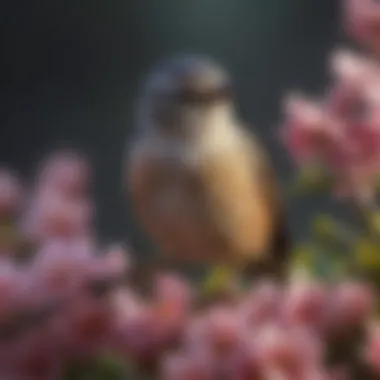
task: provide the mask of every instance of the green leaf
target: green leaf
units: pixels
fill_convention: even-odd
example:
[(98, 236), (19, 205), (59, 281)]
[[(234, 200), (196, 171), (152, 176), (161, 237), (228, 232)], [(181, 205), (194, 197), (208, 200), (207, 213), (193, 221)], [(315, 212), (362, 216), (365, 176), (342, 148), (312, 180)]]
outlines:
[(293, 253), (291, 263), (292, 272), (295, 274), (299, 274), (303, 276), (320, 279), (324, 281), (335, 282), (337, 279), (346, 277), (348, 274), (349, 268), (343, 257), (335, 254), (335, 250), (330, 247), (326, 247), (313, 241), (297, 246)]
[(313, 222), (313, 231), (316, 236), (322, 238), (322, 239), (334, 237), (334, 233), (336, 232), (336, 222), (331, 216), (323, 214), (316, 217)]
[(337, 256), (334, 249), (332, 249), (320, 246), (316, 253), (316, 270), (318, 277), (324, 280), (331, 282), (335, 282), (339, 279), (346, 277), (348, 274), (348, 270), (347, 261), (342, 257)]
[(312, 224), (312, 229), (314, 237), (325, 247), (331, 248), (334, 256), (343, 248), (345, 250), (352, 245), (352, 239), (356, 236), (356, 231), (348, 229), (344, 224), (338, 221), (334, 218), (326, 214), (322, 214), (317, 216), (314, 220)]
[(224, 265), (220, 265), (213, 269), (210, 274), (207, 275), (202, 285), (202, 295), (210, 295), (218, 292), (225, 289), (230, 284), (234, 277), (235, 273), (235, 269)]
[(64, 366), (63, 377), (62, 375), (63, 380), (85, 380), (86, 378), (86, 374), (88, 374), (89, 370), (88, 364), (86, 363), (74, 362), (69, 362), (71, 363), (67, 363), (65, 367)]
[(95, 368), (94, 368), (99, 380), (103, 379), (106, 380), (121, 380), (125, 379), (126, 373), (129, 366), (127, 361), (121, 359), (114, 355), (110, 354), (104, 354), (97, 362)]
[(373, 183), (373, 185), (377, 193), (380, 193), (380, 174), (378, 174), (375, 179)]
[(354, 251), (355, 261), (358, 266), (363, 269), (378, 270), (380, 271), (380, 245), (371, 241), (369, 238), (364, 237), (358, 240), (354, 247)]
[(322, 165), (316, 164), (312, 164), (300, 168), (294, 184), (293, 183), (290, 190), (291, 194), (296, 195), (313, 194), (322, 193), (326, 192), (330, 190), (332, 185), (332, 179), (328, 172)]
[(65, 368), (63, 379), (66, 380), (126, 380), (129, 372), (129, 366), (127, 361), (110, 354), (105, 354), (98, 358), (85, 362), (73, 362), (68, 364)]
[(308, 243), (303, 243), (296, 247), (292, 254), (291, 260), (291, 264), (292, 272), (296, 273), (300, 273), (305, 276), (309, 277), (313, 275), (313, 270), (315, 266), (314, 248), (312, 244)]
[(371, 235), (379, 237), (380, 235), (380, 210), (371, 210), (364, 215), (369, 232)]

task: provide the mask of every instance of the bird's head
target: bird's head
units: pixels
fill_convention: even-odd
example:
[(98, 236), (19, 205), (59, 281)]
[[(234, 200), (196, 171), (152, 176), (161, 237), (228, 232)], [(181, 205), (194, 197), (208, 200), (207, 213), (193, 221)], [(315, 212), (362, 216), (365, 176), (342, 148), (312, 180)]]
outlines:
[(145, 122), (170, 133), (194, 133), (198, 129), (202, 129), (216, 119), (221, 119), (230, 114), (233, 108), (231, 82), (228, 73), (216, 63), (207, 57), (192, 55), (187, 55), (172, 58), (159, 65), (149, 74), (140, 98), (139, 116), (144, 118)]

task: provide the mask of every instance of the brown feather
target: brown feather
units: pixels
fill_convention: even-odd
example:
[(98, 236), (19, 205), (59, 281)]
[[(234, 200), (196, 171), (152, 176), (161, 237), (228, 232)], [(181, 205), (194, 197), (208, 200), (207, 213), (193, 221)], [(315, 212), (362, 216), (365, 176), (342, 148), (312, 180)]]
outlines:
[(213, 263), (222, 261), (234, 264), (250, 261), (262, 261), (275, 243), (277, 236), (275, 231), (279, 223), (279, 199), (272, 169), (263, 149), (256, 140), (238, 129), (234, 140), (221, 149), (208, 150), (197, 160), (186, 159), (186, 153), (182, 151), (183, 156), (172, 156), (153, 138), (143, 138), (136, 143), (130, 157), (128, 183), (135, 212), (143, 227), (162, 252), (175, 259)]

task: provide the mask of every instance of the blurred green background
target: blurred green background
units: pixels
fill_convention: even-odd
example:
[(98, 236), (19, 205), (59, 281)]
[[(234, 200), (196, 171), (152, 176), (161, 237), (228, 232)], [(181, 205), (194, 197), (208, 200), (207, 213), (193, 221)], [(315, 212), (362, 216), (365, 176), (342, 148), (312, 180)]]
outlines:
[[(99, 221), (98, 228), (106, 239), (128, 239), (139, 252), (144, 252), (148, 245), (131, 216), (121, 185), (122, 159), (125, 145), (133, 130), (133, 105), (139, 82), (146, 71), (158, 60), (173, 53), (184, 52), (197, 52), (210, 54), (228, 67), (236, 81), (240, 110), (243, 117), (253, 125), (270, 150), (282, 181), (290, 177), (291, 166), (276, 136), (276, 127), (280, 121), (279, 104), (282, 95), (287, 89), (295, 88), (318, 94), (327, 85), (326, 64), (327, 55), (340, 39), (338, 11), (339, 0), (88, 0), (9, 0), (1, 2), (0, 15), (2, 54), (0, 76), (1, 89), (0, 110), (0, 161), (28, 173), (36, 161), (50, 148), (67, 144), (84, 149), (92, 159), (96, 172), (95, 194), (98, 203)], [(307, 198), (289, 202), (289, 218), (296, 236), (305, 234), (308, 227), (307, 222), (315, 211), (331, 210), (331, 206), (326, 199)]]

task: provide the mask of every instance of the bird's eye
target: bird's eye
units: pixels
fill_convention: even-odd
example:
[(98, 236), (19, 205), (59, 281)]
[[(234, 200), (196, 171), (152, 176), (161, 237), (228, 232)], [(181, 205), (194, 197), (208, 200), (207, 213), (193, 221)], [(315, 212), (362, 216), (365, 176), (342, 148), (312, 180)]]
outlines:
[(231, 100), (233, 93), (232, 88), (229, 84), (227, 85), (221, 86), (218, 88), (204, 90), (189, 88), (182, 89), (175, 93), (173, 97), (175, 101), (181, 104), (200, 104), (198, 105), (207, 104), (211, 104), (220, 101), (227, 100)]
[(219, 91), (219, 96), (221, 99), (225, 99), (228, 100), (233, 98), (234, 94), (234, 90), (232, 85), (230, 84), (226, 84), (226, 85), (221, 87)]
[(184, 104), (188, 104), (197, 103), (199, 99), (199, 94), (195, 92), (185, 89), (186, 90), (181, 90), (175, 93), (174, 95), (174, 99), (177, 103)]

